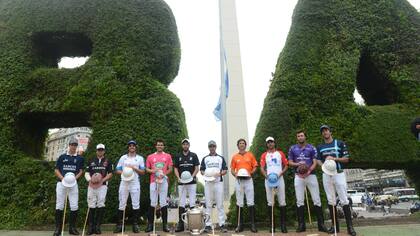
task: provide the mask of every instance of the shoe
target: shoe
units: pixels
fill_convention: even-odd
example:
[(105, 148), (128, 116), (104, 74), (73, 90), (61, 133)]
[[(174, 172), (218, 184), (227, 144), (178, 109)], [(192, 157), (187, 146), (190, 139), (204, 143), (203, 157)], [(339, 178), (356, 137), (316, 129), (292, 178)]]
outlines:
[(304, 216), (304, 206), (300, 206), (298, 207), (297, 208), (298, 225), (298, 229), (297, 227), (296, 232), (305, 232), (306, 230), (306, 228)]
[(205, 233), (211, 233), (212, 231), (212, 230), (211, 226), (206, 226), (204, 230)]
[(220, 228), (220, 232), (225, 233), (229, 232), (228, 231), (223, 224), (222, 226), (221, 224)]
[(185, 213), (185, 208), (183, 207), (179, 207), (179, 220), (176, 227), (175, 232), (183, 232), (184, 230), (184, 222), (182, 220), (182, 214)]
[(255, 233), (259, 232), (258, 231), (255, 224), (255, 206), (249, 206), (248, 209), (250, 218), (251, 226), (251, 232)]
[(74, 211), (70, 211), (69, 224), (69, 234), (74, 235), (80, 235), (80, 234), (77, 229), (76, 227), (76, 223), (78, 212), (78, 210)]
[(63, 214), (63, 210), (60, 210), (56, 209), (55, 216), (55, 227), (56, 225), (55, 230), (53, 236), (60, 236), (61, 234), (62, 228)]

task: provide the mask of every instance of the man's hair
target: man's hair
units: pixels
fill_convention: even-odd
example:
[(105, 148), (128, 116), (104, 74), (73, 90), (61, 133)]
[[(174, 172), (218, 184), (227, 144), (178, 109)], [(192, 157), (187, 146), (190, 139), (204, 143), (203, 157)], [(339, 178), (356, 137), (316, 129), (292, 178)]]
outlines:
[(165, 144), (164, 140), (162, 139), (157, 139), (155, 142), (155, 146), (159, 143)]
[(238, 138), (237, 144), (238, 146), (240, 142), (242, 141), (246, 144), (244, 145), (247, 145), (247, 143), (245, 139), (244, 138), (240, 138), (239, 140)]
[(305, 130), (303, 129), (299, 129), (296, 131), (296, 135), (300, 133), (302, 133), (306, 136), (305, 137), (307, 136)]

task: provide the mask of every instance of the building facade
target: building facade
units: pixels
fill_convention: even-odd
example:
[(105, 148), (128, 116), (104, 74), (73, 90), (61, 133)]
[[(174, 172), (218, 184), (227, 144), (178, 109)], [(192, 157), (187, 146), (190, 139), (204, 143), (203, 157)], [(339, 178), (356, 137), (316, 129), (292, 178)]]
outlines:
[(78, 139), (79, 145), (77, 150), (79, 154), (83, 154), (87, 147), (92, 133), (91, 129), (87, 127), (78, 127), (76, 128), (62, 128), (51, 131), (46, 141), (45, 150), (45, 159), (49, 161), (56, 161), (60, 155), (66, 152), (68, 147), (68, 143), (71, 137), (75, 137)]

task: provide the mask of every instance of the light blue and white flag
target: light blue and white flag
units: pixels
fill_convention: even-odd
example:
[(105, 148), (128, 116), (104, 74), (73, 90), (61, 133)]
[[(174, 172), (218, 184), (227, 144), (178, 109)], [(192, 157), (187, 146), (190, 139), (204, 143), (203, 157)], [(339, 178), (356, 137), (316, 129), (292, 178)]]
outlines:
[[(221, 64), (221, 69), (223, 72), (223, 78), (224, 86), (222, 85), (220, 89), (220, 96), (217, 105), (213, 111), (213, 113), (218, 121), (222, 120), (223, 111), (222, 110), (222, 102), (225, 102), (228, 97), (229, 93), (229, 77), (227, 65), (226, 53), (223, 46), (221, 46), (222, 53), (223, 57), (223, 61)], [(226, 99), (223, 99), (223, 95), (224, 97)]]

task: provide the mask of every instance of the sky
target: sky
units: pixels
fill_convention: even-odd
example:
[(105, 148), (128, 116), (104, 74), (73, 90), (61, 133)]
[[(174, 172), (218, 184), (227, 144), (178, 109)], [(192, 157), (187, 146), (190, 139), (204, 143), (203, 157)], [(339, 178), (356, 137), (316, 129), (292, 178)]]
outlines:
[[(208, 154), (207, 142), (214, 139), (218, 144), (218, 151), (221, 152), (221, 123), (216, 120), (213, 114), (213, 110), (217, 104), (220, 92), (219, 31), (219, 21), (218, 0), (165, 0), (171, 8), (176, 20), (181, 47), (181, 59), (179, 72), (174, 81), (170, 84), (169, 89), (176, 94), (180, 100), (185, 113), (186, 120), (191, 147), (191, 151), (196, 152), (200, 158)], [(243, 0), (236, 0), (239, 40), (241, 54), (244, 89), (247, 115), (249, 143), (252, 141), (272, 76), (275, 70), (277, 59), (285, 43), (291, 23), (292, 13), (298, 0), (263, 0), (259, 1)], [(79, 66), (84, 63), (81, 59), (75, 61), (62, 62), (70, 67), (76, 62)], [(420, 0), (408, 0), (416, 9), (420, 9)], [(356, 102), (363, 102), (359, 96)]]

